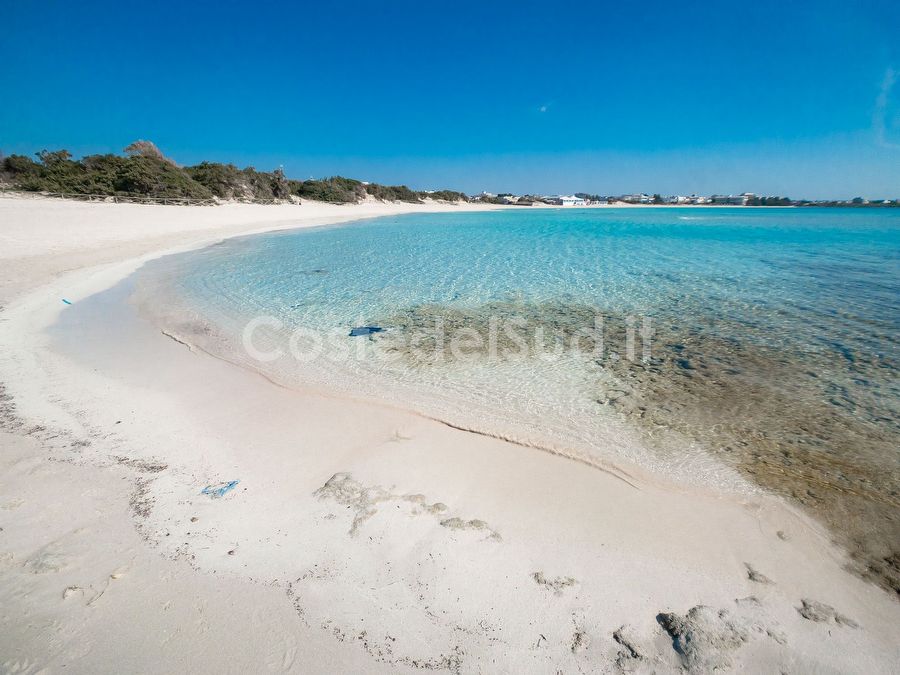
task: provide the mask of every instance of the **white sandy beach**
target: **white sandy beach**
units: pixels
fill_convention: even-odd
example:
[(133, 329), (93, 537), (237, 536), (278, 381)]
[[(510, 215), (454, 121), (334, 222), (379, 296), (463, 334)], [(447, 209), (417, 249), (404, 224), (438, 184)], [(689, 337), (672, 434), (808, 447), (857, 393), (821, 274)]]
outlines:
[[(828, 532), (779, 498), (689, 490), (623, 466), (612, 474), (555, 455), (459, 430), (377, 401), (350, 400), (325, 392), (281, 389), (258, 375), (178, 344), (144, 322), (120, 294), (89, 298), (116, 285), (148, 259), (239, 235), (416, 211), (485, 208), (472, 206), (394, 204), (174, 207), (0, 198), (0, 382), (6, 393), (0, 404), (0, 672), (411, 672), (418, 671), (545, 673), (721, 671), (891, 673), (900, 661), (900, 602), (844, 570), (845, 553), (831, 545)], [(221, 499), (201, 493), (205, 486), (238, 480)]]

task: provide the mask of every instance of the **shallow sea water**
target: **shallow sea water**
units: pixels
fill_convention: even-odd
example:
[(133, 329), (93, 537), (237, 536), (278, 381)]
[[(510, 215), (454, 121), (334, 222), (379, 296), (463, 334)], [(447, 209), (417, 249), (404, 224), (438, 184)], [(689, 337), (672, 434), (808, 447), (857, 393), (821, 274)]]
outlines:
[[(533, 210), (399, 216), (346, 225), (241, 238), (150, 263), (138, 274), (139, 303), (174, 335), (235, 362), (259, 369), (284, 385), (321, 386), (410, 408), (460, 427), (502, 436), (595, 464), (638, 465), (676, 480), (738, 490), (760, 485), (795, 499), (836, 529), (853, 554), (860, 573), (896, 591), (900, 586), (900, 379), (900, 209), (672, 209)], [(254, 348), (283, 355), (263, 363), (249, 355), (241, 337), (253, 317), (269, 318), (251, 334)], [(349, 337), (350, 328), (364, 324), (385, 329), (369, 336)]]

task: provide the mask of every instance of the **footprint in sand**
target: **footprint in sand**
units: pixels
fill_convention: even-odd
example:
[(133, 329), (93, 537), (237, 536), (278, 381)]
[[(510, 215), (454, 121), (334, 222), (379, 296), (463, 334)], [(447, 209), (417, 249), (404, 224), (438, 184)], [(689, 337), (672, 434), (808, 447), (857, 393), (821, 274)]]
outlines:
[(17, 675), (36, 672), (39, 670), (38, 664), (28, 659), (6, 660), (2, 665), (2, 672), (9, 675)]
[(11, 511), (17, 509), (22, 506), (26, 502), (20, 498), (15, 498), (0, 505), (0, 509), (7, 511)]
[(34, 556), (26, 561), (25, 568), (34, 574), (42, 574), (58, 572), (66, 566), (67, 557), (61, 553), (50, 550), (42, 550)]
[(76, 596), (84, 597), (84, 589), (78, 586), (70, 586), (65, 588), (62, 595), (63, 599), (67, 600)]
[(745, 562), (744, 564), (747, 570), (747, 578), (751, 581), (762, 584), (773, 584), (774, 582), (768, 577), (757, 570), (749, 563)]
[(295, 661), (298, 648), (297, 640), (291, 626), (283, 626), (273, 621), (269, 613), (258, 609), (252, 614), (250, 625), (252, 634), (258, 637), (260, 643), (269, 645), (265, 655), (265, 661), (269, 671), (287, 672), (292, 669)]
[(578, 584), (577, 580), (571, 577), (562, 577), (558, 576), (554, 578), (548, 578), (540, 570), (531, 575), (532, 579), (540, 586), (546, 589), (553, 591), (554, 595), (561, 596), (565, 588)]
[(796, 608), (799, 614), (804, 618), (811, 621), (819, 623), (829, 623), (833, 622), (839, 625), (854, 628), (860, 628), (859, 624), (854, 620), (836, 611), (834, 607), (811, 599), (801, 599), (801, 607)]

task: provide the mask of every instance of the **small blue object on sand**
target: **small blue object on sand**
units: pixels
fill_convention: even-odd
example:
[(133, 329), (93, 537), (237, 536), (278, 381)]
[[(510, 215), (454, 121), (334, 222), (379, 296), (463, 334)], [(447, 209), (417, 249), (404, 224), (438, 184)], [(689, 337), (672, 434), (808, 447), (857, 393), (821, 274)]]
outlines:
[(375, 333), (381, 332), (385, 329), (377, 326), (362, 326), (360, 327), (355, 327), (350, 330), (349, 336), (360, 336), (369, 335)]
[(234, 480), (204, 487), (200, 494), (208, 495), (213, 498), (218, 498), (222, 497), (234, 488), (239, 482), (239, 480)]
[(62, 301), (64, 304), (68, 305), (72, 305), (72, 302), (67, 299), (63, 298)]

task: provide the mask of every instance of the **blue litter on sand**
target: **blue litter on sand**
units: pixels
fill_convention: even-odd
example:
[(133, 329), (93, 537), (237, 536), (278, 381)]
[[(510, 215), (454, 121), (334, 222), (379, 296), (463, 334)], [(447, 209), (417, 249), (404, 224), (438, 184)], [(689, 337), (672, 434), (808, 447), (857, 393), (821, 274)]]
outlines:
[(200, 494), (208, 495), (213, 498), (219, 498), (223, 496), (233, 489), (239, 482), (239, 480), (234, 480), (204, 487)]
[(380, 332), (384, 330), (383, 328), (376, 326), (362, 326), (360, 327), (355, 327), (350, 330), (349, 336), (362, 336)]
[(72, 302), (64, 298), (63, 297), (62, 302), (67, 305), (72, 305)]

